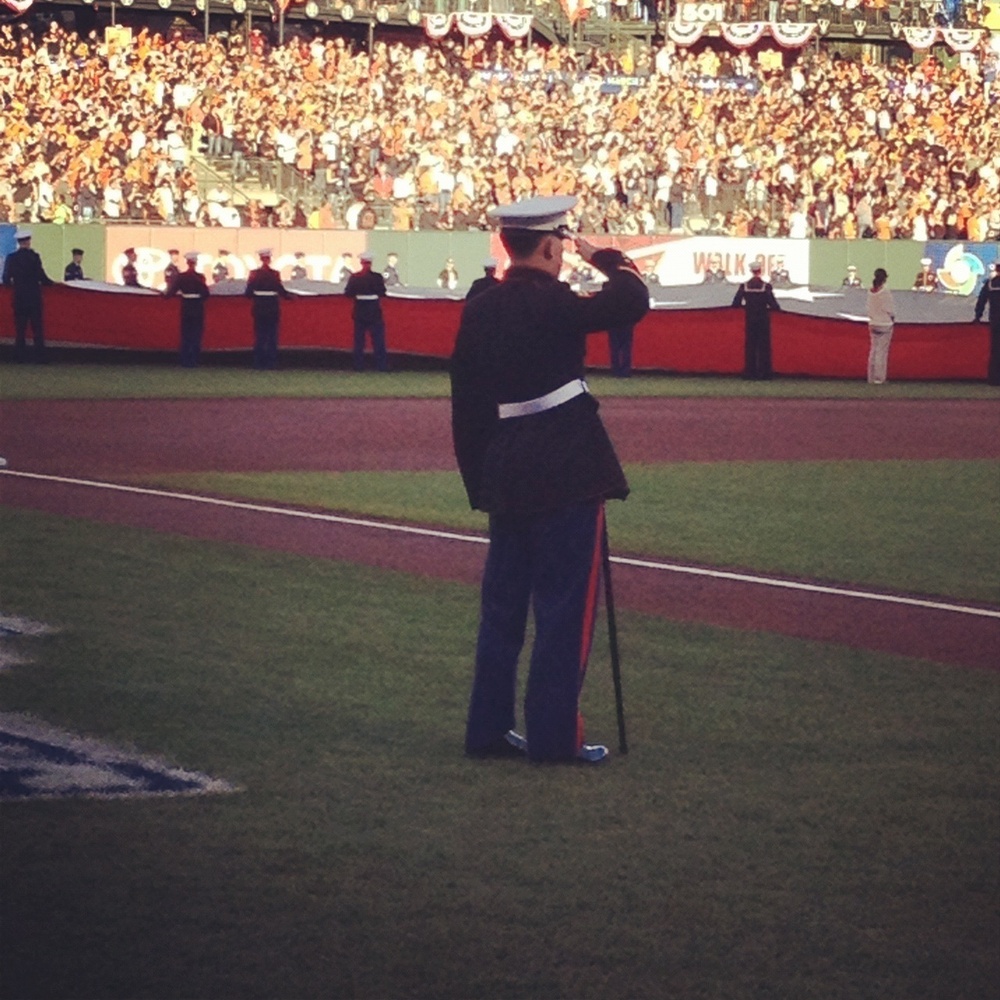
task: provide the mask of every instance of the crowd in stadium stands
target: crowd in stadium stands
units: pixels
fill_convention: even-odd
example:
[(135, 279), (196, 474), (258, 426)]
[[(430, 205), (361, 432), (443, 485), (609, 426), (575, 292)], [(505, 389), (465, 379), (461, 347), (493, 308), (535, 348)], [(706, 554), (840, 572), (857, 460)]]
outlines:
[[(824, 49), (744, 51), (662, 46), (646, 57), (489, 41), (377, 42), (371, 52), (354, 50), (341, 38), (292, 38), (274, 47), (258, 32), (201, 38), (136, 31), (129, 46), (118, 49), (96, 34), (83, 39), (54, 24), (41, 36), (8, 22), (0, 36), (0, 220), (69, 222), (130, 220), (211, 226), (305, 226), (319, 228), (472, 229), (485, 227), (488, 207), (527, 195), (578, 194), (577, 224), (586, 232), (632, 234), (672, 230), (839, 238), (1000, 240), (1000, 102), (989, 52), (947, 71), (935, 58), (881, 65), (831, 57)], [(252, 192), (298, 184), (295, 197), (253, 197), (245, 204), (222, 182), (200, 193), (192, 158), (203, 155)]]

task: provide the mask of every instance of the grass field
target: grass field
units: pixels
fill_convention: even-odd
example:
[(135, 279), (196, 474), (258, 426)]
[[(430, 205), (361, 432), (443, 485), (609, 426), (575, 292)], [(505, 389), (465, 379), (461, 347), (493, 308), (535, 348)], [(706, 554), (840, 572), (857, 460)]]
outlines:
[[(619, 611), (631, 752), (598, 769), (465, 761), (460, 751), (479, 595), (470, 587), (344, 564), (0, 508), (2, 609), (58, 625), (56, 635), (14, 643), (33, 663), (0, 673), (0, 707), (157, 755), (238, 784), (238, 793), (203, 798), (5, 803), (0, 812), (0, 994), (5, 1000), (303, 998), (524, 998), (695, 1000), (993, 1000), (1000, 974), (999, 676), (781, 636), (673, 623)], [(998, 465), (990, 462), (797, 463), (794, 476), (780, 463), (648, 466), (628, 470), (640, 503), (611, 506), (615, 547), (996, 602)], [(5, 398), (387, 394), (445, 395), (442, 373), (369, 376), (96, 365), (3, 371)], [(298, 475), (170, 479), (170, 485), (481, 529), (454, 474)], [(598, 392), (809, 395), (870, 392), (863, 384), (676, 379), (604, 380)], [(583, 701), (590, 736), (613, 743), (616, 722), (602, 628)], [(897, 397), (996, 398), (985, 385), (887, 385)]]
[[(4, 366), (2, 392), (3, 398), (94, 398), (369, 397), (447, 397), (449, 379), (444, 371), (397, 371), (390, 374), (323, 369), (313, 366), (294, 368), (292, 360), (284, 371), (257, 372), (230, 365), (184, 370), (170, 364), (61, 364), (39, 368), (35, 366)], [(889, 382), (876, 389), (859, 380), (779, 378), (769, 382), (745, 382), (737, 378), (642, 375), (623, 381), (595, 371), (588, 379), (598, 397), (629, 396), (808, 398), (873, 398), (875, 390), (880, 399), (1000, 399), (1000, 390), (981, 382)]]
[[(61, 633), (34, 643), (35, 664), (0, 676), (3, 704), (79, 731), (113, 738), (242, 785), (239, 794), (202, 799), (42, 802), (4, 806), (2, 968), (6, 997), (563, 997), (988, 998), (997, 980), (997, 677), (778, 637), (671, 624), (628, 613), (621, 621), (632, 753), (597, 771), (464, 761), (460, 744), (477, 599), (472, 589), (355, 567), (3, 511), (5, 603), (60, 626)], [(584, 700), (591, 731), (608, 737), (614, 730), (606, 650), (598, 648)]]
[[(633, 466), (626, 469), (634, 495), (626, 504), (609, 504), (608, 515), (615, 551), (836, 581), (991, 602), (1000, 598), (1000, 538), (995, 515), (1000, 506), (1000, 463), (989, 461), (694, 463)], [(470, 510), (459, 477), (449, 472), (397, 473), (309, 473), (258, 474), (208, 473), (155, 476), (147, 480), (173, 488), (312, 507), (396, 520), (483, 531), (484, 515)]]

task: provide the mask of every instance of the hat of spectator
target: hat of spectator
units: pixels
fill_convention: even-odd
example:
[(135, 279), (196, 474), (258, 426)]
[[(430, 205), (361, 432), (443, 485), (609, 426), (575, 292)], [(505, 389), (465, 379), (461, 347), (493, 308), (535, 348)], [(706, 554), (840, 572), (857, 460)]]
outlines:
[(374, 254), (370, 251), (363, 251), (359, 256), (359, 260), (363, 262), (372, 262), (374, 259)]
[(496, 207), (488, 211), (487, 216), (503, 229), (509, 228), (558, 233), (567, 226), (567, 214), (577, 203), (578, 199), (574, 196), (544, 196), (526, 199), (522, 201)]
[(272, 250), (269, 248), (265, 248), (258, 250), (258, 257), (262, 258), (266, 258), (270, 259), (272, 256)]
[(486, 269), (497, 269), (498, 263), (496, 259), (492, 257), (487, 257), (483, 262), (483, 267)]
[(851, 264), (847, 267), (848, 272), (849, 271), (857, 271), (857, 267), (855, 265)]
[(749, 266), (750, 271), (754, 273), (760, 273), (762, 270), (762, 265), (760, 261), (756, 261), (751, 262)]
[(76, 255), (84, 256), (84, 250), (79, 248), (74, 248), (70, 251), (72, 256), (78, 256)]
[(927, 267), (932, 264), (932, 259), (928, 257), (925, 257), (920, 260), (921, 265)]
[(184, 253), (184, 259), (189, 262), (197, 262), (199, 256), (199, 252), (194, 250)]
[(32, 238), (32, 233), (30, 229), (20, 228), (15, 232), (15, 238), (17, 242), (29, 240)]

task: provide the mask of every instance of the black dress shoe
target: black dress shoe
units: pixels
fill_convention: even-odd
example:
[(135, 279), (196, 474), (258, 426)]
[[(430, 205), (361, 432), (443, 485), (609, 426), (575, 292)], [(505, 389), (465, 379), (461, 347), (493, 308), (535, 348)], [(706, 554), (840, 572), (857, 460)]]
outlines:
[(477, 759), (496, 758), (523, 758), (527, 752), (527, 742), (525, 738), (511, 729), (505, 734), (484, 747), (475, 749), (467, 748), (466, 755)]

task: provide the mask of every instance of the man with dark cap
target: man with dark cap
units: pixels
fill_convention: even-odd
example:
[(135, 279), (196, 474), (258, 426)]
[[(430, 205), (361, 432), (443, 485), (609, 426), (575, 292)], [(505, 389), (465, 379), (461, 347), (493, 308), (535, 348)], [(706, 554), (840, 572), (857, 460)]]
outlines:
[(499, 279), (496, 277), (497, 261), (492, 257), (484, 260), (484, 275), (474, 280), (469, 289), (466, 296), (467, 300), (472, 299), (500, 283)]
[(66, 266), (64, 270), (64, 282), (68, 282), (85, 280), (82, 264), (84, 253), (83, 249), (75, 248), (71, 250), (71, 261)]
[(385, 372), (389, 370), (384, 321), (380, 300), (386, 296), (386, 286), (382, 274), (372, 269), (373, 255), (369, 250), (360, 255), (361, 270), (349, 276), (343, 294), (354, 301), (352, 313), (354, 326), (353, 349), (353, 366), (355, 371), (363, 371), (366, 335), (370, 336), (375, 364), (378, 371)]
[(40, 256), (31, 247), (32, 234), (30, 230), (18, 229), (14, 235), (19, 248), (5, 259), (2, 283), (13, 288), (13, 306), (15, 333), (15, 361), (25, 361), (27, 327), (31, 325), (35, 360), (41, 364), (47, 361), (43, 328), (42, 287), (55, 284), (45, 273)]
[(204, 302), (210, 294), (205, 277), (196, 269), (198, 254), (195, 250), (185, 254), (187, 269), (174, 276), (164, 293), (168, 297), (178, 296), (181, 301), (179, 362), (182, 367), (196, 367), (199, 362), (204, 326)]
[(770, 312), (781, 309), (774, 295), (772, 286), (761, 278), (762, 265), (758, 260), (750, 264), (751, 278), (740, 285), (732, 303), (733, 307), (745, 306), (745, 362), (743, 378), (750, 380), (768, 380), (772, 378), (772, 369), (770, 331)]
[(993, 275), (982, 285), (975, 308), (975, 322), (981, 322), (988, 304), (990, 332), (990, 349), (987, 376), (988, 383), (995, 386), (1000, 385), (1000, 259), (993, 263)]
[[(561, 280), (566, 213), (577, 203), (574, 196), (535, 198), (491, 210), (512, 263), (502, 282), (465, 303), (451, 363), (452, 424), (455, 453), (471, 507), (488, 512), (490, 543), (483, 579), (475, 671), (466, 727), (465, 750), (470, 757), (526, 756), (533, 761), (578, 761), (596, 764), (610, 756), (606, 747), (586, 744), (578, 703), (593, 634), (603, 550), (605, 500), (628, 496), (628, 484), (583, 377), (587, 336), (615, 325), (636, 323), (649, 309), (648, 291), (633, 263), (616, 249), (597, 249), (579, 237), (575, 245), (580, 257), (608, 276), (594, 296), (579, 296)], [(529, 607), (534, 609), (535, 635), (524, 704), (526, 737), (514, 732), (517, 662), (525, 637)]]
[(262, 248), (258, 253), (261, 263), (260, 268), (251, 271), (246, 284), (244, 295), (252, 300), (252, 313), (254, 328), (254, 344), (253, 363), (255, 368), (267, 370), (276, 368), (278, 353), (278, 338), (280, 319), (280, 298), (291, 298), (290, 294), (285, 288), (277, 271), (271, 268), (272, 250)]

